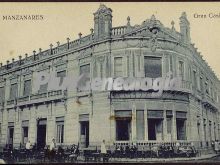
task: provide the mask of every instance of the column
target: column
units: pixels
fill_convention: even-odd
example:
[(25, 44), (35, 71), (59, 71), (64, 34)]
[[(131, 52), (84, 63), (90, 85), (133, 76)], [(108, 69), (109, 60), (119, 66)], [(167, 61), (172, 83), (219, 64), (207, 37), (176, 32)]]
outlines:
[(144, 124), (145, 122), (144, 126), (145, 136), (145, 140), (148, 141), (148, 122), (147, 113), (147, 109), (145, 109), (144, 112)]
[(172, 130), (171, 135), (172, 133), (171, 137), (171, 141), (176, 141), (177, 139), (177, 135), (176, 130), (177, 132), (176, 125), (176, 113), (173, 109), (172, 113), (173, 111), (172, 124)]
[(167, 123), (166, 114), (166, 110), (164, 110), (163, 113), (163, 141), (167, 141)]
[(132, 121), (131, 125), (132, 124), (131, 134), (132, 138), (131, 136), (132, 140), (132, 141), (136, 141), (137, 140), (136, 135), (136, 109), (135, 105), (133, 105), (132, 110), (132, 119), (131, 123)]
[(36, 107), (32, 106), (34, 107), (30, 108), (29, 126), (28, 137), (32, 145), (33, 144), (37, 142), (37, 135), (36, 137), (37, 129), (37, 128), (36, 111), (35, 113), (36, 109)]
[(16, 119), (15, 117), (14, 126), (14, 134), (13, 147), (19, 147), (21, 142), (21, 125), (20, 114), (20, 110), (21, 109), (17, 108), (15, 110)]
[(48, 103), (48, 107), (46, 108), (48, 108), (47, 123), (47, 130), (46, 137), (47, 135), (46, 140), (46, 144), (49, 144), (54, 136), (55, 140), (57, 140), (55, 136), (55, 131), (54, 133), (56, 124), (55, 120), (54, 111), (54, 109), (53, 102), (50, 103)]
[(2, 132), (1, 141), (1, 145), (3, 145), (3, 146), (7, 143), (8, 133), (8, 110), (6, 109), (4, 109), (2, 115), (3, 115), (2, 126)]

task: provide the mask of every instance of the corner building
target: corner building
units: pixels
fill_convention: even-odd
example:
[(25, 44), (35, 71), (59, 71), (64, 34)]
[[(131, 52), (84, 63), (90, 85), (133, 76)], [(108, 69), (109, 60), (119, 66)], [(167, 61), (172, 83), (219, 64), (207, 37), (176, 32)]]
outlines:
[[(65, 44), (50, 45), (48, 50), (35, 52), (30, 56), (20, 57), (0, 67), (0, 143), (2, 147), (8, 144), (17, 147), (26, 143), (27, 139), (41, 147), (49, 143), (54, 136), (57, 144), (68, 145), (79, 143), (81, 147), (98, 146), (104, 138), (109, 146), (115, 143), (124, 144), (133, 142), (142, 145), (165, 142), (174, 144), (178, 141), (181, 145), (193, 142), (196, 147), (206, 150), (211, 147), (211, 141), (220, 139), (220, 123), (219, 116), (220, 105), (219, 101), (220, 91), (220, 82), (211, 69), (191, 42), (190, 37), (190, 25), (185, 12), (181, 15), (179, 24), (180, 32), (175, 31), (174, 22), (171, 22), (171, 28), (164, 27), (162, 23), (153, 16), (138, 25), (132, 26), (128, 17), (126, 26), (112, 27), (112, 10), (104, 5), (100, 5), (99, 9), (94, 14), (94, 29), (90, 29), (92, 33), (84, 37), (80, 32), (77, 40), (72, 41), (68, 38)], [(152, 91), (81, 91), (74, 89), (48, 91), (48, 83), (42, 84), (37, 92), (33, 89), (37, 73), (42, 71), (50, 73), (55, 70), (61, 84), (65, 76), (72, 75), (78, 76), (83, 73), (88, 73), (91, 80), (97, 77), (105, 78), (110, 77), (150, 77), (154, 78), (165, 77), (167, 72), (172, 72), (174, 77), (182, 76), (182, 91), (163, 91), (162, 96), (155, 98), (150, 95)]]

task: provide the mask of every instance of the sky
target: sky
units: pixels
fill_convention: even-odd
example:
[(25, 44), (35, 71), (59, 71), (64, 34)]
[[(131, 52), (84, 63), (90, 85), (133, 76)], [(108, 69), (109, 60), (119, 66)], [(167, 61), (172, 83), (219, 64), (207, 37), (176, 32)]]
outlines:
[[(93, 14), (98, 8), (100, 4), (99, 2), (93, 2), (55, 3), (43, 2), (33, 3), (11, 3), (0, 3), (0, 62), (5, 64), (7, 60), (14, 58), (17, 60), (19, 55), (25, 58), (25, 53), (32, 55), (34, 50), (38, 51), (40, 47), (43, 50), (49, 49), (50, 44), (56, 45), (57, 40), (62, 44), (66, 42), (66, 38), (69, 37), (71, 41), (79, 38), (77, 33), (81, 32), (82, 36), (90, 34), (90, 29), (94, 27)], [(214, 71), (218, 78), (220, 78), (220, 27), (220, 2), (163, 2), (128, 2), (105, 2), (104, 4), (113, 10), (113, 26), (119, 26), (126, 25), (128, 16), (130, 16), (131, 21), (131, 25), (140, 24), (145, 20), (150, 18), (154, 13), (156, 19), (160, 20), (163, 25), (167, 27), (171, 27), (171, 21), (174, 20), (176, 30), (179, 31), (179, 18), (184, 10), (187, 15), (190, 25), (191, 40), (198, 49), (198, 50)], [(42, 20), (29, 21), (15, 20), (3, 20), (3, 17), (11, 15), (43, 15), (44, 19)], [(211, 18), (214, 14), (219, 16)], [(203, 18), (205, 14), (207, 18)]]

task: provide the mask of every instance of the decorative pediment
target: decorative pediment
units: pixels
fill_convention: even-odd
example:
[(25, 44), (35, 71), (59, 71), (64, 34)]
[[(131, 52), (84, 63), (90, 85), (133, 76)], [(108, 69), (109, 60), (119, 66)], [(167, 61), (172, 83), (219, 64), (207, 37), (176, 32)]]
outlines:
[(27, 75), (32, 74), (33, 71), (28, 68), (26, 68), (22, 70), (22, 75)]
[(93, 52), (92, 48), (87, 48), (89, 49), (85, 49), (79, 53), (81, 54), (78, 56), (78, 58), (79, 60), (83, 58), (85, 58), (91, 56), (92, 52)]
[(9, 77), (9, 79), (17, 79), (19, 75), (20, 74), (18, 74), (15, 72), (13, 72)]
[(177, 32), (176, 32), (174, 28), (171, 29), (164, 27), (162, 23), (158, 20), (157, 21), (153, 15), (151, 18), (152, 19), (148, 19), (144, 21), (141, 25), (136, 25), (132, 27), (129, 27), (129, 31), (123, 35), (124, 38), (129, 37), (146, 37), (152, 38), (155, 34), (158, 39), (172, 40), (171, 41), (175, 40), (179, 42), (181, 39), (181, 35)]
[(50, 66), (45, 63), (41, 63), (41, 65), (40, 63), (37, 69), (37, 71), (45, 70), (50, 68)]
[(66, 64), (67, 62), (67, 57), (65, 56), (57, 59), (56, 60), (54, 63), (55, 66), (62, 65)]

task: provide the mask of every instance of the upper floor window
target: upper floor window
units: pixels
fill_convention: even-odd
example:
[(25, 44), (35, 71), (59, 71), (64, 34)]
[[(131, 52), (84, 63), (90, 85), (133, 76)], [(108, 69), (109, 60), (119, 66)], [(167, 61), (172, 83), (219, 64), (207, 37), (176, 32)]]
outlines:
[(206, 94), (209, 94), (209, 88), (208, 83), (208, 79), (206, 79), (205, 86)]
[(87, 64), (85, 65), (80, 66), (80, 75), (83, 74), (88, 74), (90, 78), (90, 64)]
[(204, 78), (200, 77), (200, 88), (202, 92), (203, 90), (203, 79)]
[(179, 69), (179, 76), (182, 77), (183, 80), (184, 76), (184, 62), (183, 61), (179, 61), (179, 67), (178, 65)]
[(23, 96), (27, 96), (31, 94), (31, 80), (26, 80), (25, 79), (24, 84)]
[[(39, 93), (43, 93), (47, 91), (48, 85), (48, 83), (46, 83), (41, 85), (40, 86)], [(42, 75), (41, 80), (44, 80), (46, 78), (43, 76)]]
[(0, 103), (4, 101), (5, 99), (5, 88), (4, 87), (0, 87)]
[(16, 82), (15, 84), (11, 84), (10, 93), (10, 98), (11, 100), (16, 98), (17, 96), (17, 94), (18, 86)]
[(62, 85), (64, 78), (65, 76), (66, 78), (66, 70), (62, 71), (57, 72), (57, 77), (61, 78), (60, 79), (59, 85)]
[(197, 76), (196, 71), (193, 71), (193, 84), (196, 89), (197, 87)]
[(115, 57), (114, 60), (114, 76), (117, 77), (122, 77), (123, 75), (122, 59), (122, 57)]
[(170, 65), (170, 70), (172, 73), (173, 69), (173, 65), (172, 56), (170, 54), (170, 61), (169, 59)]
[(160, 57), (146, 57), (145, 56), (144, 61), (145, 77), (155, 78), (160, 77), (162, 77), (162, 62)]

